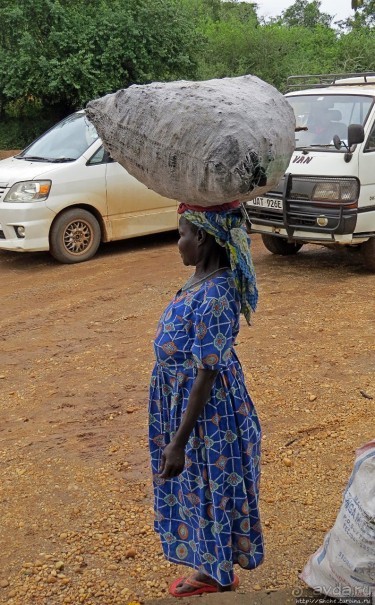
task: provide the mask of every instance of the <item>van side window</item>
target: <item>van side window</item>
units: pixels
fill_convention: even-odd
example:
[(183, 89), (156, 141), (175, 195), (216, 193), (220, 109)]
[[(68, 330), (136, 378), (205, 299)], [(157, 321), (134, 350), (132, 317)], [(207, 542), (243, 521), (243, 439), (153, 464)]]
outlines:
[(366, 144), (364, 151), (375, 151), (375, 123), (374, 123), (371, 131)]
[(86, 165), (96, 165), (105, 163), (109, 163), (113, 162), (112, 158), (110, 157), (108, 153), (104, 148), (102, 145), (89, 160)]
[(101, 146), (89, 160), (88, 159), (87, 165), (93, 165), (100, 164), (104, 162), (104, 159), (105, 151), (103, 146)]

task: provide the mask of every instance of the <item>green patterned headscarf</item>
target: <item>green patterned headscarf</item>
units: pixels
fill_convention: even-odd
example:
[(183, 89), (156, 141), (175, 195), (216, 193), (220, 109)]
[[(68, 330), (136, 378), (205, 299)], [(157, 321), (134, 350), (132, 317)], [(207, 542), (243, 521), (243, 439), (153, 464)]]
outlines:
[(245, 317), (248, 324), (250, 325), (251, 312), (255, 310), (258, 298), (258, 293), (256, 283), (256, 276), (250, 252), (250, 240), (245, 227), (245, 221), (240, 211), (234, 211), (231, 209), (227, 211), (199, 211), (191, 209), (185, 205), (181, 205), (179, 212), (190, 222), (213, 236), (218, 244), (226, 249), (230, 264), (233, 273), (235, 284), (240, 294), (241, 306), (241, 311)]

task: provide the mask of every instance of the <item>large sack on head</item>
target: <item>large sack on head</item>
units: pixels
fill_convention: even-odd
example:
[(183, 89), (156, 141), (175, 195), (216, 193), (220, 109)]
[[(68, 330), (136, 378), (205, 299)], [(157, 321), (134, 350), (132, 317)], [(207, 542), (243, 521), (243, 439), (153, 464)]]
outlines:
[(163, 196), (192, 204), (204, 206), (215, 205), (236, 200), (246, 200), (261, 194), (275, 186), (287, 168), (294, 146), (295, 115), (285, 98), (273, 87), (256, 77), (248, 76), (219, 79), (201, 82), (180, 81), (168, 83), (155, 83), (142, 86), (136, 85), (90, 102), (86, 110), (111, 156), (131, 174), (147, 186)]

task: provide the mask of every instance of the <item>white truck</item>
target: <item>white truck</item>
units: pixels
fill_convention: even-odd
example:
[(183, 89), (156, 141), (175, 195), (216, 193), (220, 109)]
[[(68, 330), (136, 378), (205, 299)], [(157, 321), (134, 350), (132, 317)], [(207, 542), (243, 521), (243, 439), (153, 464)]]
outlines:
[(375, 272), (375, 72), (367, 73), (294, 76), (288, 78), (289, 91), (286, 96), (296, 115), (296, 146), (286, 173), (276, 188), (261, 197), (256, 197), (244, 205), (251, 233), (260, 233), (267, 249), (274, 254), (289, 255), (296, 254), (305, 243), (333, 246), (339, 245), (360, 247), (366, 267)]

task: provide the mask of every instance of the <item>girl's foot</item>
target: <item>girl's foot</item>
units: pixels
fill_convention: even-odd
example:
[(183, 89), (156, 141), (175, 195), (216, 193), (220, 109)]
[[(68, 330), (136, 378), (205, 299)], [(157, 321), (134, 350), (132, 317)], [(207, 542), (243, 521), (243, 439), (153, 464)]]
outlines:
[(222, 592), (234, 590), (238, 586), (239, 580), (237, 576), (235, 576), (235, 580), (233, 584), (228, 586), (222, 586), (212, 578), (207, 575), (200, 572), (197, 572), (188, 577), (180, 578), (173, 583), (170, 588), (170, 593), (174, 596), (178, 597), (189, 596), (206, 593)]

